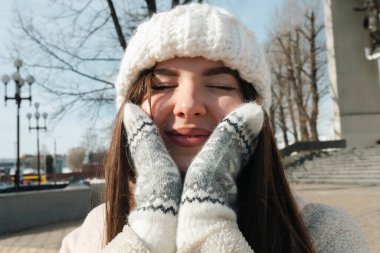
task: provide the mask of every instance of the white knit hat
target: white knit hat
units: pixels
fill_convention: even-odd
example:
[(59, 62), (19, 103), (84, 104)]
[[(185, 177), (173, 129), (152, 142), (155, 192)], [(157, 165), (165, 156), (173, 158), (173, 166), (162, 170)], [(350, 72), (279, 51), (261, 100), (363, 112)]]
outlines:
[(119, 109), (130, 86), (134, 83), (143, 70), (151, 68), (157, 63), (176, 57), (203, 57), (210, 60), (221, 61), (228, 67), (238, 71), (240, 77), (252, 84), (261, 98), (264, 109), (268, 112), (271, 102), (271, 95), (269, 71), (263, 52), (256, 40), (254, 33), (247, 28), (242, 22), (223, 9), (205, 4), (192, 3), (192, 4), (178, 6), (170, 11), (156, 14), (149, 20), (139, 25), (135, 34), (131, 39), (124, 55), (116, 82), (117, 97), (116, 102)]

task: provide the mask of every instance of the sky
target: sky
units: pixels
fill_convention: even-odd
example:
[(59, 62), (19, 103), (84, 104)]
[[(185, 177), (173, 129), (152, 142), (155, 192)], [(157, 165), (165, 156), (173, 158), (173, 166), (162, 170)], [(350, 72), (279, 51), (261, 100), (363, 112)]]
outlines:
[[(234, 15), (241, 19), (249, 28), (255, 32), (259, 42), (264, 42), (275, 9), (279, 7), (286, 0), (273, 0), (269, 1), (249, 0), (223, 0), (214, 2), (227, 9)], [(13, 64), (13, 60), (9, 57), (15, 54), (9, 50), (9, 39), (11, 39), (12, 23), (14, 20), (12, 9), (16, 5), (22, 10), (28, 10), (29, 15), (43, 15), (46, 11), (46, 4), (49, 0), (1, 0), (0, 17), (0, 59), (0, 77), (4, 74), (12, 74), (15, 70)], [(52, 154), (54, 153), (54, 143), (56, 143), (56, 150), (57, 154), (66, 153), (69, 149), (80, 145), (84, 132), (90, 127), (89, 123), (82, 120), (76, 115), (68, 115), (58, 124), (52, 130), (48, 117), (47, 124), (48, 132), (40, 131), (40, 150), (46, 151)], [(16, 114), (17, 108), (14, 100), (9, 100), (6, 107), (4, 104), (4, 87), (0, 87), (0, 158), (12, 158), (16, 157)], [(20, 154), (36, 154), (37, 150), (36, 131), (29, 132), (26, 114), (35, 112), (34, 106), (29, 106), (29, 101), (23, 100), (20, 111)], [(35, 85), (32, 89), (33, 104), (36, 100), (40, 102), (40, 112), (52, 113), (54, 109), (50, 104), (46, 102), (46, 95), (42, 89)], [(10, 83), (8, 89), (8, 96), (13, 96), (14, 83)], [(23, 87), (22, 94), (25, 96), (29, 95), (27, 87)], [(34, 117), (31, 122), (33, 127), (35, 123)], [(25, 77), (27, 70), (21, 74)], [(1, 82), (0, 86), (5, 86)], [(102, 123), (109, 124), (109, 122)]]

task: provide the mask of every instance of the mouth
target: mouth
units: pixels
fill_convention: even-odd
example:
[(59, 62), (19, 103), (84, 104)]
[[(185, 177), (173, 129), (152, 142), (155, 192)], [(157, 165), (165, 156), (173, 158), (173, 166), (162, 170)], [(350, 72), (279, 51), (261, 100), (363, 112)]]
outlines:
[(180, 128), (182, 129), (178, 129), (167, 131), (166, 133), (170, 140), (177, 145), (183, 147), (196, 147), (204, 144), (207, 140), (211, 134), (211, 132), (210, 131), (198, 128)]

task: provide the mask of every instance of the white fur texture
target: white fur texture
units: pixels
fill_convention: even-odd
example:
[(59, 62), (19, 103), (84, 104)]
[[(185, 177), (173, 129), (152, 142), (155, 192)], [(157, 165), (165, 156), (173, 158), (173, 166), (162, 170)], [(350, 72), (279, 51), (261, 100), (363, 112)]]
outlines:
[(225, 117), (229, 117), (234, 114), (239, 118), (243, 118), (243, 122), (248, 125), (245, 127), (254, 133), (257, 134), (261, 131), (263, 125), (264, 117), (264, 113), (262, 107), (254, 102), (249, 102), (251, 103), (246, 103), (242, 105)]
[[(177, 220), (177, 216), (168, 215), (161, 212), (153, 211), (138, 211), (130, 214), (129, 219), (129, 224), (132, 229), (139, 237), (143, 242), (145, 246), (149, 249), (151, 253), (165, 253), (176, 252), (176, 241), (171, 239), (176, 237)], [(152, 226), (152, 224), (158, 224), (161, 226)]]

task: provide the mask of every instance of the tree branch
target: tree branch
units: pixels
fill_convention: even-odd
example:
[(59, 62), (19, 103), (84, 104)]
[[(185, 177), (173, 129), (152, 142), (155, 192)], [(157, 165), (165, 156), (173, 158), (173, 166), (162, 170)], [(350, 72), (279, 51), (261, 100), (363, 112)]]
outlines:
[(116, 11), (113, 4), (112, 0), (107, 0), (108, 6), (109, 4), (110, 12), (111, 16), (115, 27), (120, 45), (121, 46), (123, 50), (125, 50), (127, 46), (127, 44), (125, 40), (123, 32), (120, 25), (119, 20), (117, 16)]
[(179, 0), (172, 0), (171, 7), (173, 8), (177, 6), (178, 4), (179, 6)]
[(66, 67), (52, 65), (48, 66), (40, 64), (33, 64), (34, 67), (36, 67), (48, 69), (54, 69), (66, 71), (70, 71), (75, 73), (79, 75), (95, 81), (103, 83), (109, 85), (113, 88), (114, 88), (114, 84), (111, 82), (99, 78), (95, 76), (92, 76), (88, 74), (81, 72), (77, 70), (73, 67), (70, 65), (66, 65), (69, 67), (65, 68)]
[(157, 12), (156, 3), (156, 1), (154, 0), (145, 0), (146, 3), (148, 8), (148, 12), (150, 17), (155, 13)]

